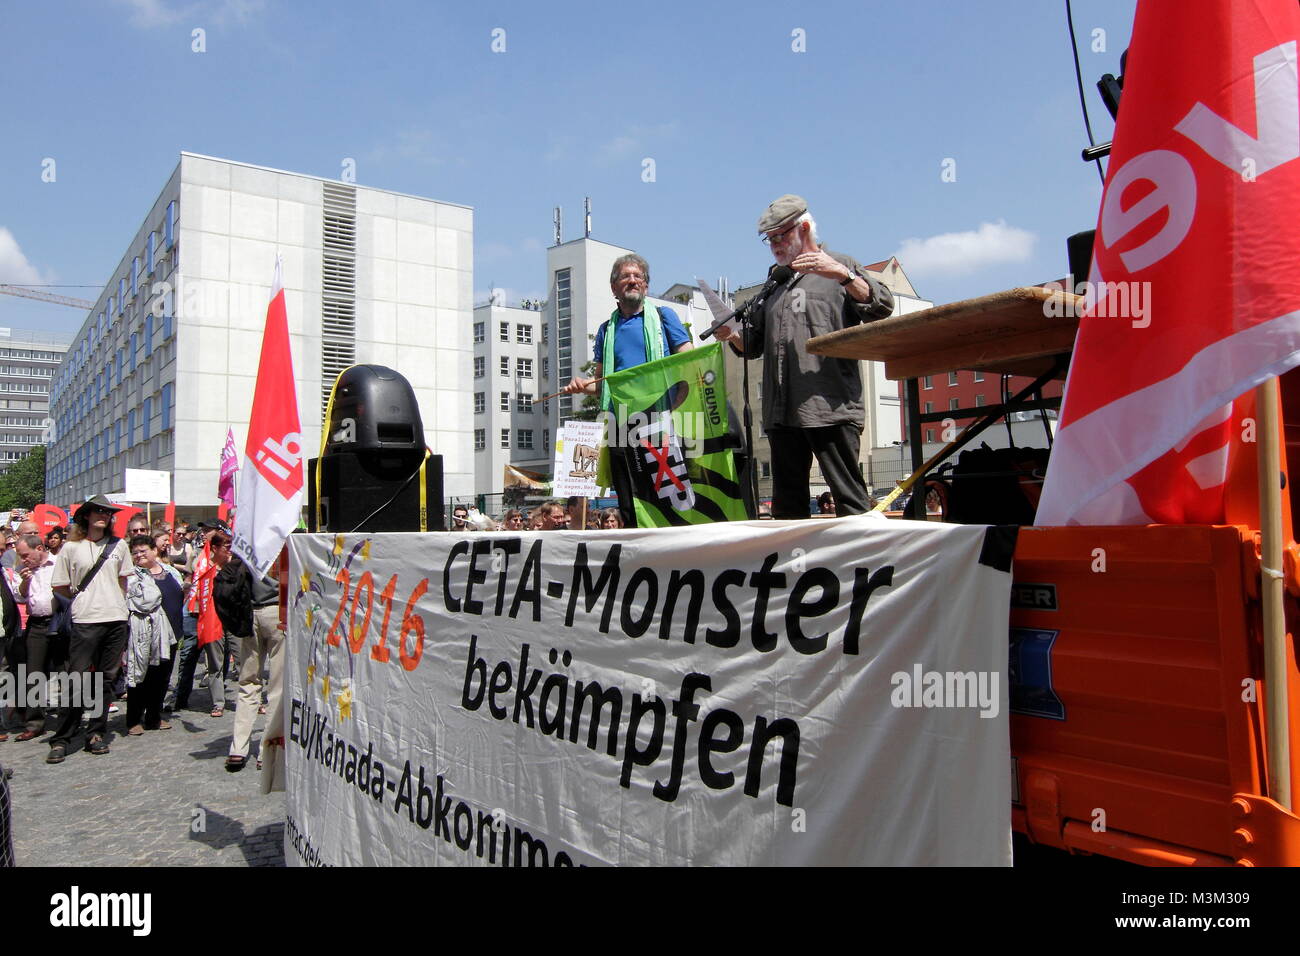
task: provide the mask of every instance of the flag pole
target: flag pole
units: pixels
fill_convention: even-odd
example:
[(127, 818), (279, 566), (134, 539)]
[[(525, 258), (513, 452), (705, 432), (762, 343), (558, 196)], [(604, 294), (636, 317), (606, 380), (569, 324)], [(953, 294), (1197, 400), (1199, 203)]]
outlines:
[(1292, 808), (1287, 655), (1283, 600), (1284, 583), (1282, 570), (1283, 532), (1281, 517), (1279, 391), (1278, 378), (1272, 377), (1256, 388), (1256, 411), (1259, 422), (1258, 466), (1260, 487), (1261, 574), (1261, 599), (1263, 615), (1264, 667), (1268, 765), (1267, 794), (1287, 810)]

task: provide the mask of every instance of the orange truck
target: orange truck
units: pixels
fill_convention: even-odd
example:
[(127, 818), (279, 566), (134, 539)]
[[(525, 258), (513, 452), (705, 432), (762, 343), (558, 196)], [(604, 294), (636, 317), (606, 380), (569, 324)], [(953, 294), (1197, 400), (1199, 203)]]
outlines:
[[(1275, 800), (1279, 779), (1299, 783), (1294, 757), (1270, 766), (1268, 699), (1262, 620), (1258, 471), (1253, 458), (1243, 455), (1229, 481), (1238, 486), (1236, 524), (1019, 528), (1014, 564), (1010, 644), (1010, 738), (1013, 772), (1012, 828), (1036, 844), (1152, 865), (1300, 865), (1300, 817)], [(885, 362), (887, 377), (901, 381), (958, 368), (1035, 375), (1056, 366), (1063, 371), (1077, 325), (1078, 298), (1049, 287), (1015, 289), (848, 329), (810, 340), (810, 352)], [(1280, 719), (1293, 741), (1300, 741), (1300, 675), (1297, 671), (1293, 624), (1300, 594), (1300, 562), (1290, 518), (1296, 487), (1287, 482), (1281, 501), (1286, 679), (1289, 703)], [(1280, 379), (1280, 470), (1300, 475), (1300, 370)], [(943, 458), (943, 452), (914, 470), (915, 482)], [(919, 436), (921, 419), (910, 402), (912, 433)]]

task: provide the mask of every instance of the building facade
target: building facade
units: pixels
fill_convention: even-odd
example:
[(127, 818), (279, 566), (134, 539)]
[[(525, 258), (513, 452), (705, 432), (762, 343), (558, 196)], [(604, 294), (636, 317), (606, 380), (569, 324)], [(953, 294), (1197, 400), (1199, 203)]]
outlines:
[(505, 465), (514, 465), (531, 470), (547, 471), (550, 465), (552, 432), (549, 417), (550, 402), (533, 401), (556, 390), (543, 335), (543, 313), (538, 309), (511, 307), (491, 301), (473, 310), (473, 431), (476, 493), (489, 494), (502, 490)]
[(55, 372), (68, 349), (69, 337), (61, 334), (0, 328), (0, 473), (4, 473), (14, 463), (27, 457), (33, 448), (47, 443), (53, 431), (50, 413), (50, 390)]
[(166, 471), (173, 474), (173, 499), (181, 506), (215, 505), (219, 457), (229, 427), (243, 456), (272, 276), (280, 255), (302, 432), (297, 444), (304, 460), (318, 454), (324, 405), (338, 373), (352, 364), (383, 364), (405, 375), (417, 393), (427, 445), (443, 457), (446, 494), (467, 494), (473, 486), (470, 401), (472, 272), (472, 211), (469, 207), (183, 152), (178, 165), (127, 248), (55, 376), (52, 401), (56, 430), (48, 459), (47, 484), (50, 500), (70, 501), (123, 490), (126, 467)]

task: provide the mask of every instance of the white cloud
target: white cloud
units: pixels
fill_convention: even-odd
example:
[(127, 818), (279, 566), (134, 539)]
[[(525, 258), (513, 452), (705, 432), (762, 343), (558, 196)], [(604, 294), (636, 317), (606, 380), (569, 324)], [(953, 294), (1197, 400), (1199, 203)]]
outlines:
[(37, 285), (45, 283), (49, 280), (29, 261), (11, 232), (6, 227), (0, 227), (0, 282), (21, 285)]
[(1007, 225), (1003, 219), (992, 223), (984, 222), (975, 230), (940, 234), (926, 238), (905, 238), (895, 255), (908, 275), (920, 277), (956, 277), (970, 274), (990, 266), (1024, 262), (1030, 259), (1037, 236), (1030, 231)]
[(485, 240), (475, 243), (474, 255), (476, 263), (483, 263), (520, 257), (525, 258), (539, 254), (544, 248), (543, 243), (535, 237), (527, 237), (516, 243), (512, 243), (493, 240)]
[(676, 138), (679, 128), (677, 121), (651, 126), (633, 125), (600, 146), (597, 154), (600, 161), (613, 162), (628, 157), (638, 150), (641, 156), (655, 156), (655, 150), (662, 148), (661, 143)]
[(118, 4), (130, 10), (130, 21), (133, 26), (144, 28), (169, 26), (184, 20), (192, 21), (196, 27), (212, 23), (223, 25), (234, 22), (243, 23), (265, 10), (265, 0), (221, 0), (217, 3), (199, 3), (179, 4), (161, 0), (117, 0)]
[(443, 145), (436, 137), (433, 129), (409, 127), (398, 131), (390, 140), (376, 144), (365, 157), (370, 162), (383, 163), (393, 160), (403, 160), (435, 165), (445, 160)]

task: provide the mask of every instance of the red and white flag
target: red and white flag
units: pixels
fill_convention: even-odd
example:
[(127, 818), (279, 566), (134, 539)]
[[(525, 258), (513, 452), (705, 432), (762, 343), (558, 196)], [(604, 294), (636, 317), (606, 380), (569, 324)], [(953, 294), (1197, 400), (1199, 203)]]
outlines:
[(221, 454), (218, 482), (218, 496), (220, 501), (229, 506), (235, 506), (235, 479), (239, 468), (238, 463), (238, 458), (233, 435), (233, 429), (228, 428), (228, 435)]
[(1300, 87), (1296, 78), (1300, 9), (1293, 0), (1262, 0), (1258, 2), (1141, 0), (1137, 11), (1111, 159), (1097, 227), (1087, 309), (1081, 321), (1058, 432), (1036, 520), (1039, 525), (1085, 524), (1204, 523), (1224, 520), (1230, 461), (1254, 452), (1253, 422), (1241, 420), (1253, 387), (1300, 364)]
[(263, 576), (282, 550), (285, 539), (298, 526), (304, 489), (303, 444), (301, 436), (280, 261), (277, 256), (245, 451), (245, 465), (239, 486), (234, 531), (233, 551)]

